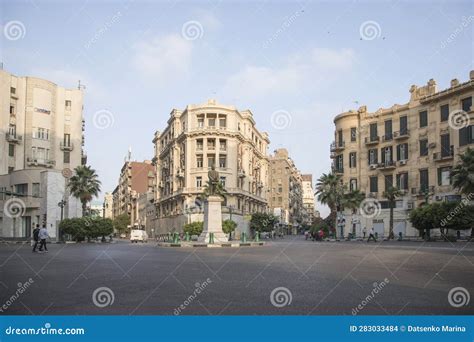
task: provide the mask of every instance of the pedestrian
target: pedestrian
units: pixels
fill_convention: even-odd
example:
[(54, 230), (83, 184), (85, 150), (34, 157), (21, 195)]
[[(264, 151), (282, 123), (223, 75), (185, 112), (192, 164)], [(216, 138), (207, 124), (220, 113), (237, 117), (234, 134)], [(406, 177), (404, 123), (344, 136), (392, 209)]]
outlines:
[(363, 239), (365, 239), (367, 231), (367, 229), (365, 226), (363, 229)]
[(321, 228), (319, 231), (319, 240), (322, 241), (323, 241), (324, 236), (324, 232)]
[(32, 252), (35, 253), (39, 242), (39, 233), (40, 231), (39, 224), (36, 224), (36, 226), (33, 231), (33, 237), (34, 243)]
[(369, 235), (367, 242), (369, 242), (371, 238), (375, 241), (373, 242), (377, 242), (375, 235), (375, 232), (373, 226), (370, 230)]
[(39, 250), (41, 253), (43, 250), (43, 246), (46, 253), (48, 252), (46, 244), (46, 239), (49, 238), (49, 234), (48, 233), (45, 225), (43, 223), (43, 227), (40, 229), (39, 234), (40, 243)]

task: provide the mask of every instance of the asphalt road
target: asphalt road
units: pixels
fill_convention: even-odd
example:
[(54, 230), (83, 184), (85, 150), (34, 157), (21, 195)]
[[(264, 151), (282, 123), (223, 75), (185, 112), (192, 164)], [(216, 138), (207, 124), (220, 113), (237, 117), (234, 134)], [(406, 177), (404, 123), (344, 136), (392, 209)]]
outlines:
[[(161, 315), (264, 315), (350, 315), (354, 313), (361, 315), (412, 315), (425, 314), (444, 315), (474, 314), (474, 243), (457, 243), (385, 242), (381, 243), (351, 242), (310, 242), (299, 236), (268, 243), (262, 247), (220, 248), (172, 248), (156, 247), (154, 243), (134, 244), (123, 241), (113, 244), (50, 244), (48, 254), (33, 254), (29, 245), (0, 245), (0, 314), (71, 315), (98, 314), (142, 315), (146, 314)], [(450, 304), (448, 296), (450, 289), (463, 287), (471, 297), (469, 304), (456, 307)], [(27, 282), (30, 277), (34, 282), (19, 294), (18, 286)], [(454, 298), (454, 304), (467, 301), (465, 294)]]

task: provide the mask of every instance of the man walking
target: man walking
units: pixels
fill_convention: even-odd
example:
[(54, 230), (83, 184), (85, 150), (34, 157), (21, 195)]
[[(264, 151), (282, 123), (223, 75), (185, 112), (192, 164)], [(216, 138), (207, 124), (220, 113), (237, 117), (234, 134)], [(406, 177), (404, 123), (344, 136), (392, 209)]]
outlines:
[(36, 226), (33, 231), (33, 237), (34, 243), (32, 252), (35, 253), (39, 242), (39, 233), (40, 231), (39, 224), (36, 224)]
[(363, 239), (367, 238), (366, 237), (367, 230), (365, 226), (363, 229)]
[(46, 244), (46, 239), (50, 237), (49, 236), (45, 225), (43, 223), (43, 227), (42, 227), (39, 232), (39, 236), (40, 242), (39, 251), (42, 252), (43, 246), (46, 253), (48, 252)]
[(375, 232), (373, 227), (372, 227), (369, 232), (369, 236), (367, 241), (368, 243), (371, 239), (371, 238), (375, 241), (373, 242), (377, 242), (377, 241), (375, 237)]

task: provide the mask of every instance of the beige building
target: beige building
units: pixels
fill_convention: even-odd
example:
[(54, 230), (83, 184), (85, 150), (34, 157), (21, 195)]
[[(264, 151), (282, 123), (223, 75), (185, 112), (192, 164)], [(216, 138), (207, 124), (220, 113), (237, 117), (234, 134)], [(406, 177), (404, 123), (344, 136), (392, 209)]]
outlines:
[(109, 192), (106, 192), (104, 196), (103, 209), (103, 214), (104, 218), (108, 218), (113, 219), (113, 194)]
[(267, 197), (268, 161), (267, 150), (269, 143), (268, 134), (258, 131), (251, 110), (238, 111), (235, 107), (218, 104), (215, 100), (211, 100), (201, 105), (188, 105), (184, 110), (172, 109), (167, 127), (161, 132), (156, 132), (153, 141), (155, 145), (156, 187), (155, 195), (156, 217), (154, 227), (156, 234), (182, 230), (184, 223), (203, 220), (202, 193), (208, 179), (208, 172), (213, 165), (220, 174), (220, 180), (228, 192), (223, 209), (224, 219), (231, 217), (238, 223), (238, 231), (248, 231), (248, 224), (251, 213), (267, 211)]
[(408, 103), (401, 105), (395, 104), (391, 108), (381, 109), (371, 113), (363, 106), (356, 111), (351, 110), (335, 116), (335, 141), (330, 145), (331, 158), (333, 158), (333, 171), (342, 175), (344, 183), (351, 189), (360, 189), (380, 207), (373, 216), (345, 212), (345, 220), (344, 235), (354, 231), (358, 236), (364, 227), (373, 227), (380, 236), (388, 236), (388, 204), (382, 195), (390, 184), (397, 187), (405, 193), (397, 202), (394, 219), (395, 234), (401, 233), (408, 236), (417, 236), (418, 232), (411, 225), (407, 218), (409, 212), (427, 200), (431, 202), (459, 199), (459, 196), (450, 184), (450, 170), (459, 160), (459, 154), (474, 144), (474, 135), (472, 98), (474, 94), (474, 72), (471, 71), (469, 81), (463, 82), (453, 79), (449, 88), (441, 91), (437, 90), (436, 82), (432, 79), (424, 86), (420, 87), (413, 85), (410, 90), (411, 95)]
[(270, 186), (269, 205), (271, 212), (279, 218), (281, 224), (286, 225), (291, 225), (295, 227), (303, 223), (304, 219), (303, 194), (302, 183), (303, 179), (301, 174), (290, 157), (286, 149), (281, 148), (274, 151), (274, 153), (270, 158), (270, 171), (269, 182)]
[[(31, 236), (32, 227), (37, 224), (46, 224), (52, 239), (58, 236), (57, 226), (62, 214), (63, 218), (83, 215), (80, 205), (75, 198), (70, 197), (65, 189), (66, 181), (62, 171), (66, 169), (72, 170), (86, 161), (82, 148), (84, 140), (83, 133), (84, 127), (83, 114), (83, 93), (81, 89), (68, 89), (61, 87), (50, 81), (33, 77), (18, 77), (0, 69), (0, 238), (27, 238)], [(65, 204), (62, 210), (58, 204), (65, 199)]]
[(119, 183), (112, 193), (112, 213), (114, 218), (123, 214), (128, 214), (132, 224), (138, 223), (138, 208), (137, 201), (140, 194), (144, 194), (154, 189), (155, 169), (151, 161), (145, 160), (144, 162), (126, 161), (122, 167), (119, 178)]
[(315, 216), (315, 202), (313, 186), (312, 179), (312, 174), (302, 174), (302, 184), (303, 200), (302, 198), (304, 214), (303, 221), (304, 224), (311, 225)]

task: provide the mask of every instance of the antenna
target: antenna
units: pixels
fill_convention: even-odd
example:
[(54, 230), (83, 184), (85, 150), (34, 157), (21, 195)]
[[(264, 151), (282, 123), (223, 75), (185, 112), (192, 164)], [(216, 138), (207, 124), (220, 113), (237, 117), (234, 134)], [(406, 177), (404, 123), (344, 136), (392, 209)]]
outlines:
[(79, 80), (78, 83), (78, 90), (85, 90), (86, 88), (86, 86), (82, 84), (81, 85), (81, 80)]

